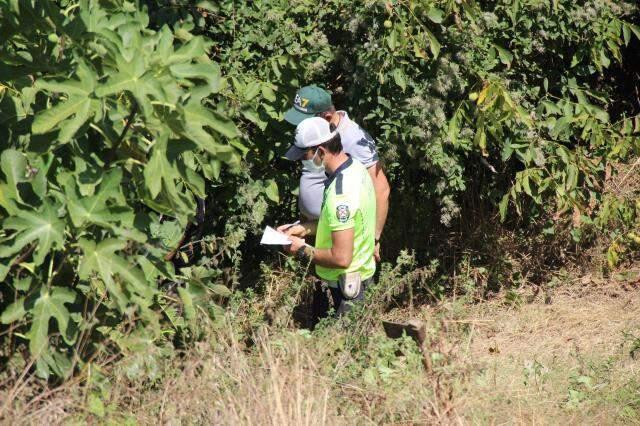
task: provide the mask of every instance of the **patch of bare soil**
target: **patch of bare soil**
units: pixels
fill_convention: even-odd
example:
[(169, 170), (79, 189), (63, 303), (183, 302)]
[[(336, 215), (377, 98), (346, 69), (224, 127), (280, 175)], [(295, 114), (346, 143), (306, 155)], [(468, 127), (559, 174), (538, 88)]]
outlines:
[(504, 308), (496, 303), (481, 307), (477, 318), (487, 320), (486, 326), (478, 328), (477, 334), (473, 341), (470, 354), (475, 359), (502, 357), (512, 357), (546, 359), (554, 359), (558, 357), (566, 357), (577, 351), (585, 354), (611, 355), (617, 351), (624, 333), (640, 328), (640, 291), (624, 284), (615, 283), (601, 288), (600, 291), (576, 289), (572, 292), (562, 289), (553, 293), (549, 304), (537, 302), (522, 305), (516, 308)]
[(635, 380), (640, 379), (640, 361), (630, 356), (635, 339), (640, 339), (640, 291), (637, 281), (603, 281), (587, 276), (579, 279), (569, 286), (559, 288), (533, 302), (507, 307), (501, 299), (481, 304), (473, 309), (473, 336), (467, 352), (462, 356), (472, 363), (474, 372), (463, 394), (463, 416), (474, 422), (534, 423), (553, 424), (559, 422), (601, 424), (640, 422), (640, 413), (634, 408), (639, 406), (640, 394), (633, 395), (640, 389)]

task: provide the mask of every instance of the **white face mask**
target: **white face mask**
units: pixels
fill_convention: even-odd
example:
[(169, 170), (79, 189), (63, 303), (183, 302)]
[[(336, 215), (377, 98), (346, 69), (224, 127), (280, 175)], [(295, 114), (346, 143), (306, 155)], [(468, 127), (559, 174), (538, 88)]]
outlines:
[(319, 149), (317, 149), (312, 158), (308, 160), (301, 160), (303, 167), (308, 171), (314, 173), (321, 173), (325, 171), (325, 167), (322, 161), (320, 165), (316, 164), (315, 160), (317, 155), (319, 151)]

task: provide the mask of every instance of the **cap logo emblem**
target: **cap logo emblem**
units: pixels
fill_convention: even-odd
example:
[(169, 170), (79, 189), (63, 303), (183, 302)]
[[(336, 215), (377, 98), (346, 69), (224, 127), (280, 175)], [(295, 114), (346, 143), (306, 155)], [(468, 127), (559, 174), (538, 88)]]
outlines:
[(309, 102), (309, 99), (303, 98), (301, 98), (299, 94), (296, 94), (294, 101), (294, 106), (298, 109), (304, 112), (307, 112), (307, 108), (306, 108)]

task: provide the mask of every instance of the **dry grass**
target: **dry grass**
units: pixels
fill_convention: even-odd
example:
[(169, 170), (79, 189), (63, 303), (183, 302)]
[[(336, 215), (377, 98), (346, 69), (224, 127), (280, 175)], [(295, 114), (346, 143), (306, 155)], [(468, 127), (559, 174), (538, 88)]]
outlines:
[[(450, 300), (436, 307), (392, 313), (393, 318), (422, 317), (430, 327), (429, 353), (441, 358), (429, 375), (422, 370), (418, 353), (406, 345), (390, 344), (379, 329), (370, 330), (368, 342), (355, 347), (346, 330), (333, 326), (311, 335), (288, 329), (258, 328), (251, 349), (238, 339), (237, 326), (230, 326), (188, 349), (182, 356), (161, 357), (156, 380), (126, 378), (133, 360), (124, 360), (67, 385), (48, 394), (30, 385), (0, 414), (3, 424), (122, 423), (129, 421), (139, 424), (249, 424), (254, 425), (383, 424), (604, 424), (640, 422), (640, 363), (629, 356), (630, 344), (625, 332), (640, 338), (640, 295), (634, 283), (612, 283), (605, 285), (590, 277), (576, 280), (570, 287), (561, 287), (550, 293), (552, 304), (546, 304), (540, 295), (535, 302), (509, 305), (505, 297), (472, 305)], [(90, 400), (97, 393), (104, 404), (104, 417), (96, 416)], [(7, 392), (0, 391), (0, 401), (7, 397)]]
[[(628, 333), (640, 337), (640, 293), (631, 286), (614, 283), (596, 288), (590, 287), (591, 279), (585, 277), (572, 287), (572, 291), (562, 288), (552, 294), (551, 304), (535, 303), (507, 309), (498, 302), (482, 304), (471, 311), (475, 317), (489, 321), (473, 330), (475, 335), (467, 357), (475, 366), (477, 373), (474, 385), (466, 389), (462, 410), (469, 421), (482, 423), (573, 424), (603, 424), (640, 422), (640, 417), (624, 417), (624, 406), (615, 401), (620, 398), (633, 401), (633, 392), (640, 392), (640, 384), (636, 380), (640, 378), (640, 363), (630, 357)], [(578, 397), (579, 401), (572, 401), (571, 390), (582, 392)], [(637, 409), (640, 405), (640, 394), (636, 394), (635, 405)], [(585, 386), (579, 380), (588, 380)]]
[[(151, 384), (125, 378), (128, 359), (122, 361), (112, 369), (102, 368), (110, 381), (102, 397), (105, 407), (105, 415), (101, 419), (93, 414), (86, 396), (94, 387), (86, 384), (70, 383), (38, 402), (26, 405), (23, 398), (18, 397), (10, 407), (0, 415), (3, 424), (58, 424), (105, 420), (118, 424), (129, 421), (139, 424), (228, 424), (275, 425), (375, 424), (381, 419), (411, 418), (413, 423), (420, 423), (432, 418), (433, 402), (420, 398), (431, 393), (423, 377), (406, 376), (388, 387), (390, 394), (386, 394), (384, 389), (366, 385), (357, 380), (352, 383), (341, 382), (337, 377), (344, 376), (345, 365), (353, 361), (348, 354), (334, 354), (337, 347), (331, 344), (332, 337), (328, 335), (323, 338), (324, 343), (312, 340), (297, 333), (289, 332), (270, 336), (260, 332), (256, 339), (256, 346), (249, 351), (236, 341), (231, 327), (215, 345), (202, 343), (191, 349), (183, 360), (172, 359), (160, 383)], [(402, 393), (410, 387), (412, 392)]]
[[(188, 362), (189, 370), (166, 383), (163, 390), (161, 401), (150, 401), (159, 407), (159, 419), (161, 423), (179, 419), (187, 423), (241, 424), (291, 424), (310, 425), (336, 423), (337, 419), (335, 411), (330, 409), (334, 403), (328, 383), (318, 379), (318, 372), (308, 348), (303, 348), (299, 339), (293, 339), (288, 347), (280, 348), (266, 339), (259, 339), (256, 358), (249, 357), (230, 336), (225, 347), (225, 354), (206, 355), (206, 350)], [(139, 413), (146, 413), (147, 409), (141, 406), (140, 411), (134, 410), (133, 414), (140, 419)], [(144, 422), (154, 423), (155, 418), (147, 418)]]
[[(187, 353), (187, 358), (180, 360), (174, 359), (162, 383), (152, 385), (125, 379), (119, 367), (107, 372), (114, 379), (105, 398), (106, 418), (117, 424), (131, 418), (140, 424), (269, 424), (276, 425), (289, 424), (310, 425), (339, 423), (329, 382), (320, 376), (308, 348), (302, 347), (300, 339), (292, 339), (284, 348), (271, 340), (259, 339), (258, 346), (254, 351), (256, 356), (249, 356), (229, 332), (215, 349), (207, 344), (199, 344)], [(76, 419), (97, 418), (91, 414), (81, 401), (86, 389), (70, 383), (61, 389), (66, 389), (34, 406), (21, 406), (18, 398), (14, 406), (1, 417), (6, 424), (59, 424)]]

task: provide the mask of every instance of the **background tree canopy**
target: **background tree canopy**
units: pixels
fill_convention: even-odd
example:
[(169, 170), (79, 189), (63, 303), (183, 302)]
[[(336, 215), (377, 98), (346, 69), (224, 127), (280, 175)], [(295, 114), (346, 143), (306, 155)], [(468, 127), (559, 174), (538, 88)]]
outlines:
[[(171, 341), (179, 345), (197, 337), (199, 320), (219, 317), (230, 287), (250, 287), (259, 262), (271, 257), (255, 247), (255, 236), (263, 223), (296, 215), (297, 166), (282, 159), (294, 130), (281, 120), (298, 86), (321, 83), (333, 92), (337, 108), (346, 110), (374, 136), (393, 189), (389, 222), (382, 241), (387, 260), (406, 248), (414, 249), (419, 267), (437, 259), (443, 276), (436, 293), (450, 291), (446, 278), (465, 256), (474, 265), (488, 265), (496, 256), (496, 239), (505, 229), (544, 244), (587, 244), (599, 230), (610, 230), (609, 267), (617, 265), (626, 244), (633, 244), (637, 205), (603, 190), (615, 166), (637, 156), (640, 121), (638, 114), (639, 15), (635, 2), (595, 0), (410, 1), (296, 0), (220, 1), (14, 0), (0, 4), (0, 148), (0, 282), (1, 356), (10, 359), (26, 344), (41, 376), (67, 376), (100, 351), (123, 351)], [(490, 269), (499, 286), (514, 279)], [(543, 261), (555, 262), (558, 252), (551, 250)]]

